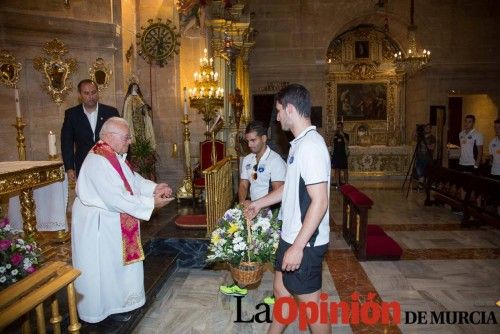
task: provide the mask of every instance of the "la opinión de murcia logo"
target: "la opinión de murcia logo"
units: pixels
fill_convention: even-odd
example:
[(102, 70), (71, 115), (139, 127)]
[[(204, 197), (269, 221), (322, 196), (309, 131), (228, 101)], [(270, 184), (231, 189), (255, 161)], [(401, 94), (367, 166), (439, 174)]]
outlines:
[[(298, 302), (292, 297), (282, 297), (277, 299), (272, 313), (274, 318), (279, 322), (287, 325), (292, 323), (298, 319), (299, 329), (305, 331), (309, 324), (318, 323), (323, 323), (338, 324), (339, 315), (341, 315), (341, 324), (360, 324), (373, 325), (378, 323), (383, 324), (399, 324), (401, 314), (400, 303), (395, 301), (378, 303), (375, 299), (377, 295), (376, 293), (368, 293), (366, 297), (366, 302), (360, 304), (360, 293), (353, 293), (351, 296), (351, 302), (339, 301), (341, 302), (328, 302), (329, 296), (325, 293), (320, 293), (320, 303), (310, 302)], [(270, 306), (264, 303), (256, 304), (256, 313), (249, 318), (243, 319), (242, 313), (241, 300), (244, 297), (237, 297), (237, 318), (235, 323), (256, 322), (260, 323), (272, 321), (270, 315)]]
[[(407, 311), (401, 312), (400, 303), (396, 301), (386, 302), (378, 302), (376, 299), (377, 293), (368, 293), (365, 299), (356, 292), (351, 295), (351, 302), (342, 301), (338, 302), (328, 302), (329, 296), (325, 293), (320, 293), (320, 302), (298, 302), (292, 297), (282, 297), (277, 299), (272, 312), (274, 319), (283, 324), (288, 325), (298, 320), (300, 330), (305, 331), (310, 323), (337, 324), (341, 318), (340, 324), (358, 324), (373, 325), (377, 324), (388, 325), (392, 324), (396, 325), (400, 324), (402, 313), (405, 324), (441, 324), (445, 325), (454, 324), (498, 324), (493, 310), (489, 312), (483, 311)], [(235, 323), (272, 323), (271, 307), (263, 302), (255, 306), (256, 314), (244, 317), (241, 302), (243, 296), (236, 296), (237, 303)]]

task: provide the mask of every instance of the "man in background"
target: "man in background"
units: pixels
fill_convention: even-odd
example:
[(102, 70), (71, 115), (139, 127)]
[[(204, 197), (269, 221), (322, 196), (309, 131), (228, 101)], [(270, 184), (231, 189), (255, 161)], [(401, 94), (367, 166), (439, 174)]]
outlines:
[(61, 131), (61, 149), (64, 166), (70, 182), (75, 182), (83, 162), (88, 152), (99, 139), (99, 133), (104, 122), (111, 117), (119, 117), (118, 110), (113, 107), (98, 103), (99, 97), (97, 84), (93, 81), (89, 79), (84, 79), (78, 85), (79, 97), (82, 103), (65, 111), (65, 116)]
[(417, 146), (415, 162), (415, 168), (417, 177), (419, 184), (419, 188), (422, 188), (427, 167), (432, 161), (435, 148), (436, 144), (436, 138), (431, 132), (432, 129), (430, 124), (428, 123), (424, 125), (417, 125), (416, 138), (417, 142)]
[(491, 167), (490, 177), (497, 180), (500, 180), (500, 119), (496, 119), (494, 122), (494, 126), (495, 136), (489, 145), (489, 151)]
[(474, 129), (475, 119), (475, 115), (466, 115), (464, 123), (464, 129), (459, 133), (460, 147), (459, 170), (470, 173), (474, 172), (478, 169), (481, 162), (483, 151), (483, 136), (481, 133)]
[[(238, 195), (239, 203), (244, 205), (249, 204), (248, 195), (250, 192), (250, 199), (254, 201), (266, 195), (271, 191), (280, 188), (284, 183), (286, 172), (286, 164), (278, 153), (270, 149), (267, 143), (267, 130), (261, 121), (252, 121), (246, 126), (245, 136), (251, 153), (243, 158), (238, 191)], [(228, 286), (224, 285), (220, 286), (220, 290), (223, 294), (237, 296), (245, 296), (248, 291), (244, 288), (240, 288), (236, 283)], [(263, 300), (268, 304), (274, 304), (274, 297), (267, 297)]]

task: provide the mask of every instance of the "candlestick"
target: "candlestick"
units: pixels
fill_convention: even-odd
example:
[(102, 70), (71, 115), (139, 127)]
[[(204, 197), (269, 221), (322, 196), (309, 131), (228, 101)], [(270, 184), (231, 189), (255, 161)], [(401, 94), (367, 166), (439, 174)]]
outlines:
[(53, 156), (57, 155), (56, 141), (56, 137), (54, 133), (51, 131), (49, 131), (48, 138), (49, 156)]
[(187, 115), (188, 114), (187, 101), (187, 97), (186, 95), (187, 89), (188, 88), (184, 87), (184, 115)]
[(22, 117), (21, 114), (19, 98), (19, 92), (18, 88), (15, 88), (15, 100), (16, 112), (16, 116), (17, 118), (21, 118)]
[(178, 201), (179, 203), (181, 198), (188, 199), (193, 198), (193, 184), (191, 176), (192, 171), (191, 168), (190, 140), (190, 134), (189, 125), (190, 121), (187, 114), (184, 114), (184, 118), (181, 122), (184, 126), (184, 131), (183, 135), (184, 143), (183, 141), (184, 149), (184, 159), (185, 175), (181, 186), (176, 193)]
[(26, 125), (21, 117), (16, 117), (16, 124), (13, 124), (17, 131), (17, 136), (16, 136), (18, 151), (18, 157), (20, 161), (25, 161), (26, 159), (26, 153), (25, 138), (23, 132), (23, 130)]

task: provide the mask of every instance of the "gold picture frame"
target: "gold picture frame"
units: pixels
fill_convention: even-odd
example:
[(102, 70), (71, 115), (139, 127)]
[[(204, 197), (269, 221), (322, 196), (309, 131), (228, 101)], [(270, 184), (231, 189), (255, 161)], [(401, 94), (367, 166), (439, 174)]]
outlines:
[(91, 79), (96, 83), (98, 87), (98, 91), (100, 92), (106, 89), (109, 85), (112, 74), (112, 69), (111, 71), (110, 66), (105, 63), (104, 59), (99, 57), (95, 61), (93, 65), (89, 69), (89, 74)]
[(33, 60), (33, 65), (36, 70), (42, 73), (44, 80), (41, 87), (46, 91), (56, 104), (61, 104), (64, 100), (68, 92), (72, 90), (72, 84), (70, 78), (77, 68), (77, 60), (73, 58), (60, 59), (60, 58), (68, 52), (63, 42), (62, 42), (56, 38), (46, 43), (42, 51), (51, 58), (37, 57)]
[(15, 88), (19, 80), (20, 72), (22, 68), (22, 64), (16, 61), (16, 59), (9, 51), (5, 50), (0, 50), (0, 81), (6, 86), (11, 88)]

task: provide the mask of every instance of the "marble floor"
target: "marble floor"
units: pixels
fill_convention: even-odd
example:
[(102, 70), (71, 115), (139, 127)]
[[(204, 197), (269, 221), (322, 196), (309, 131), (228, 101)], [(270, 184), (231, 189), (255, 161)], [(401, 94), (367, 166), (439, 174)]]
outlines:
[[(382, 189), (371, 184), (366, 187), (361, 183), (355, 184), (374, 200), (375, 204), (369, 214), (369, 221), (382, 226), (403, 248), (404, 254), (401, 261), (373, 261), (359, 262), (340, 235), (341, 207), (341, 197), (338, 191), (332, 190), (330, 214), (331, 218), (331, 242), (325, 261), (323, 274), (324, 290), (330, 297), (330, 301), (343, 301), (350, 302), (352, 293), (357, 291), (363, 297), (372, 292), (377, 294), (376, 302), (398, 301), (401, 306), (401, 323), (397, 325), (337, 325), (332, 327), (332, 333), (500, 333), (500, 324), (430, 324), (431, 312), (449, 311), (482, 312), (500, 322), (500, 307), (494, 304), (500, 299), (500, 231), (486, 227), (467, 229), (460, 228), (460, 217), (455, 215), (446, 207), (423, 207), (425, 194), (411, 191), (408, 198), (395, 186)], [(218, 285), (232, 281), (227, 270), (215, 270), (179, 268), (166, 282), (142, 320), (135, 329), (135, 333), (265, 333), (269, 324), (247, 323), (235, 323), (237, 299), (218, 293)], [(256, 307), (272, 289), (272, 275), (268, 270), (258, 287), (249, 291), (248, 297), (241, 299), (242, 319), (246, 319), (261, 310), (256, 311)], [(412, 324), (412, 316), (419, 311), (426, 313), (428, 324)], [(300, 333), (296, 322), (287, 328), (286, 333)]]

